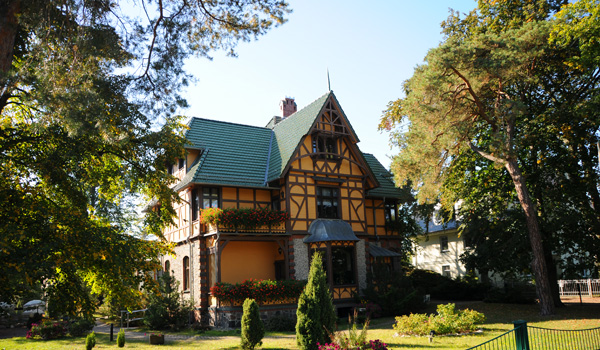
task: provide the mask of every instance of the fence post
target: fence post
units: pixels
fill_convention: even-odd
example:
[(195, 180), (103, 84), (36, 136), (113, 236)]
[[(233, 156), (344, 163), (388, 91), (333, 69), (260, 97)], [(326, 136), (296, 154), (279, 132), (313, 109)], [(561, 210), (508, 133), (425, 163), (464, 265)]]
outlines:
[(592, 283), (591, 279), (588, 278), (587, 281), (588, 290), (588, 294), (591, 298), (593, 296), (592, 289)]
[(515, 335), (516, 349), (519, 350), (530, 350), (527, 328), (527, 322), (523, 320), (513, 321), (515, 331)]

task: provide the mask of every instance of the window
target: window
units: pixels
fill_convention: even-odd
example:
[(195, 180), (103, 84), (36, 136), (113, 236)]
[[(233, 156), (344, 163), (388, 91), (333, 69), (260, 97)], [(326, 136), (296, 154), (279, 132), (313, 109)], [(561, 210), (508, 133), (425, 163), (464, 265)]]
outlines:
[(191, 203), (192, 217), (192, 221), (196, 221), (198, 218), (199, 210), (199, 206), (200, 202), (199, 193), (198, 189), (193, 189), (191, 195)]
[(189, 290), (189, 272), (190, 274), (189, 267), (189, 256), (188, 258), (187, 256), (183, 258), (183, 290), (185, 291)]
[(203, 208), (218, 208), (219, 206), (219, 193), (218, 188), (203, 188)]
[(397, 201), (387, 200), (385, 202), (385, 221), (387, 222), (396, 221), (397, 219), (397, 212), (398, 214), (397, 207)]
[(342, 285), (355, 284), (355, 277), (356, 275), (355, 270), (354, 247), (340, 247), (335, 246), (331, 247), (333, 279), (333, 285)]
[(440, 251), (443, 252), (448, 252), (449, 250), (448, 241), (448, 237), (446, 236), (440, 236)]
[(165, 264), (164, 271), (166, 274), (170, 274), (170, 261), (168, 260), (164, 262), (166, 263)]
[(338, 197), (339, 191), (337, 188), (321, 187), (317, 187), (317, 213), (319, 218), (330, 218), (334, 219), (338, 218)]
[(450, 266), (448, 265), (443, 265), (442, 268), (442, 275), (446, 277), (451, 278)]
[(168, 174), (171, 174), (172, 176), (173, 172), (173, 164), (169, 162), (168, 164), (167, 162), (167, 170)]
[(179, 161), (179, 168), (180, 170), (185, 167), (185, 160), (184, 158), (180, 158)]
[(337, 152), (336, 139), (332, 137), (329, 137), (318, 135), (313, 137), (313, 153), (317, 154), (319, 158), (333, 159), (337, 159)]

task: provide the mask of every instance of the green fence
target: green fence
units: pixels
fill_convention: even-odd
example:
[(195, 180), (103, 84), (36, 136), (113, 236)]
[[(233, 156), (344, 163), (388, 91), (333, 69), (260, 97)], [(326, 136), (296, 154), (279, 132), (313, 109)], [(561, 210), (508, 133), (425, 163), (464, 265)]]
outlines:
[(493, 339), (466, 350), (596, 350), (600, 349), (600, 327), (591, 329), (581, 330), (562, 330), (550, 329), (532, 326), (528, 326), (526, 321), (514, 321), (514, 329), (507, 332)]

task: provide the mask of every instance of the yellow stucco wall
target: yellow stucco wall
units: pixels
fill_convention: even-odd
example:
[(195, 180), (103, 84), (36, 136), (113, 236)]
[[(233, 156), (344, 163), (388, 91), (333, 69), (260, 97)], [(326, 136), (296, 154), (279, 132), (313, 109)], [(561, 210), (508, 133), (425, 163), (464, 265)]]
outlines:
[(221, 256), (221, 282), (236, 283), (241, 282), (246, 279), (275, 279), (275, 272), (274, 261), (284, 257), (278, 253), (278, 245), (274, 242), (246, 242), (234, 241), (228, 243), (224, 249)]

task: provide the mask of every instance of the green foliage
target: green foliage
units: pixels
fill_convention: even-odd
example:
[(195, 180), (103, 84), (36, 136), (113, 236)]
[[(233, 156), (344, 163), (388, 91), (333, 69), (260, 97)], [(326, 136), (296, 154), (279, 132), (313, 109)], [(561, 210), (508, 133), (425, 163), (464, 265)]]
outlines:
[(409, 272), (409, 277), (413, 284), (424, 294), (430, 294), (432, 298), (448, 300), (483, 300), (489, 287), (477, 280), (469, 277), (453, 279), (442, 275), (433, 271), (427, 270), (415, 269)]
[(79, 319), (70, 322), (68, 328), (68, 332), (70, 336), (75, 337), (80, 337), (89, 333), (93, 328), (96, 323), (92, 320), (83, 319)]
[(27, 332), (26, 337), (28, 339), (41, 339), (46, 340), (57, 339), (62, 338), (66, 336), (68, 330), (68, 326), (67, 322), (61, 321), (45, 320), (36, 324), (34, 323), (29, 331)]
[(446, 334), (470, 332), (476, 330), (476, 325), (485, 322), (485, 316), (481, 313), (470, 309), (460, 310), (455, 310), (455, 304), (450, 303), (445, 305), (441, 304), (437, 306), (437, 315), (413, 314), (396, 317), (396, 322), (393, 327), (399, 334), (416, 335), (425, 335), (433, 331), (437, 334)]
[(367, 286), (362, 292), (361, 300), (366, 300), (379, 306), (377, 315), (368, 315), (371, 317), (397, 315), (419, 310), (423, 305), (423, 293), (416, 288), (419, 284), (414, 283), (404, 272), (389, 270), (386, 266), (374, 265), (373, 272), (369, 273)]
[(203, 223), (217, 224), (222, 227), (249, 230), (256, 229), (262, 227), (269, 227), (283, 223), (290, 218), (288, 211), (273, 210), (269, 208), (228, 208), (224, 209), (214, 208), (201, 209), (201, 216), (200, 221)]
[(555, 16), (557, 21), (550, 36), (550, 41), (564, 47), (571, 45), (578, 45), (581, 53), (568, 58), (567, 63), (580, 69), (584, 69), (592, 67), (598, 67), (600, 63), (600, 4), (598, 0), (578, 0), (565, 5)]
[(241, 322), (241, 348), (247, 350), (252, 350), (257, 346), (262, 345), (262, 339), (264, 336), (264, 326), (260, 316), (258, 305), (254, 299), (245, 299), (243, 306), (243, 314)]
[(240, 283), (232, 284), (224, 282), (216, 283), (211, 289), (211, 294), (221, 301), (233, 305), (240, 305), (248, 298), (255, 300), (258, 304), (277, 302), (286, 302), (295, 303), (304, 288), (306, 284), (306, 280), (285, 280), (277, 281), (248, 279)]
[[(483, 264), (497, 248), (500, 236), (510, 258), (517, 257), (517, 270), (532, 265), (543, 314), (551, 314), (554, 310), (551, 294), (552, 256), (575, 256), (569, 262), (583, 261), (589, 265), (584, 256), (597, 256), (599, 251), (600, 215), (600, 195), (597, 183), (597, 153), (595, 147), (600, 120), (597, 111), (600, 71), (596, 62), (587, 60), (587, 69), (581, 70), (571, 61), (583, 55), (583, 48), (577, 45), (555, 45), (548, 42), (558, 23), (550, 18), (566, 1), (501, 1), (479, 1), (478, 9), (462, 19), (454, 13), (444, 25), (445, 41), (428, 52), (424, 64), (416, 68), (414, 75), (404, 84), (405, 98), (390, 102), (379, 127), (391, 131), (391, 140), (403, 147), (391, 166), (397, 180), (410, 180), (421, 202), (434, 202), (439, 199), (449, 209), (458, 201), (464, 201), (459, 213), (467, 233), (477, 231), (475, 246), (476, 262)], [(581, 19), (594, 27), (597, 23), (596, 7)], [(597, 1), (582, 1), (576, 6), (567, 5), (565, 12)], [(521, 214), (515, 216), (514, 208), (519, 202)], [(527, 230), (528, 240), (518, 233)], [(497, 235), (509, 227), (509, 234)], [(486, 265), (481, 271), (490, 271)]]
[(174, 276), (166, 273), (159, 277), (159, 287), (157, 291), (150, 292), (148, 299), (148, 309), (145, 314), (143, 321), (146, 326), (151, 329), (160, 330), (166, 329), (179, 330), (186, 326), (189, 320), (191, 309), (190, 305), (182, 300), (178, 288), (179, 283)]
[(117, 338), (117, 344), (120, 348), (124, 347), (125, 343), (125, 334), (124, 329), (121, 328), (118, 333)]
[(295, 332), (296, 321), (294, 318), (283, 315), (279, 316), (272, 316), (267, 319), (264, 324), (266, 331), (273, 332)]
[(332, 298), (322, 265), (322, 253), (316, 252), (312, 257), (308, 280), (307, 284), (300, 296), (298, 303), (297, 314), (296, 335), (297, 343), (303, 350), (312, 350), (317, 349), (317, 343), (324, 344), (329, 341), (329, 334), (334, 328), (336, 318), (335, 309), (333, 305)]
[(366, 342), (367, 338), (367, 334), (369, 323), (368, 319), (364, 322), (362, 327), (359, 331), (357, 324), (357, 316), (356, 311), (353, 317), (349, 315), (348, 318), (348, 332), (340, 331), (336, 332), (331, 336), (332, 340), (332, 343), (337, 345), (342, 349), (353, 349), (358, 348)]
[(90, 350), (96, 346), (96, 336), (95, 332), (92, 332), (87, 335), (85, 345), (86, 343), (86, 350)]
[[(284, 1), (274, 0), (211, 1), (198, 6), (187, 1), (147, 2), (143, 4), (147, 16), (125, 17), (118, 1), (84, 1), (6, 0), (0, 7), (0, 47), (4, 48), (0, 62), (0, 221), (0, 301), (22, 295), (29, 287), (43, 284), (48, 287), (58, 305), (66, 306), (64, 313), (88, 316), (93, 312), (95, 296), (102, 295), (128, 307), (140, 298), (139, 286), (153, 284), (149, 272), (159, 269), (158, 256), (170, 252), (160, 232), (176, 216), (172, 205), (180, 199), (171, 187), (175, 178), (165, 171), (165, 165), (183, 155), (184, 127), (176, 113), (188, 104), (180, 95), (191, 79), (184, 69), (185, 59), (192, 55), (208, 57), (213, 50), (225, 49), (232, 56), (238, 41), (248, 41), (283, 23), (290, 10)], [(156, 205), (140, 221), (135, 207), (138, 202), (151, 202)], [(133, 5), (140, 11), (142, 2)]]

